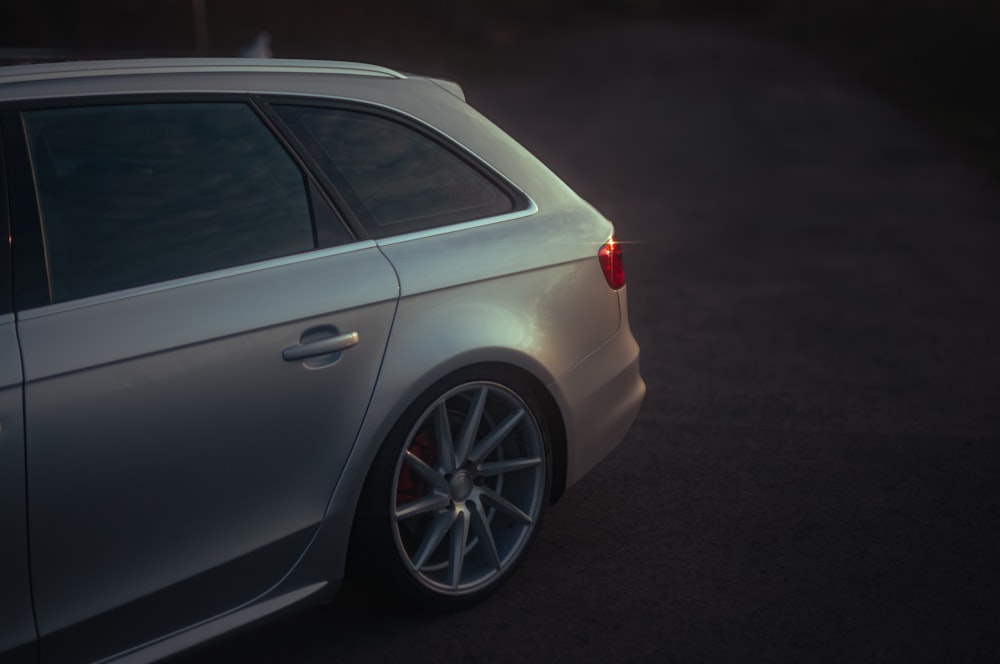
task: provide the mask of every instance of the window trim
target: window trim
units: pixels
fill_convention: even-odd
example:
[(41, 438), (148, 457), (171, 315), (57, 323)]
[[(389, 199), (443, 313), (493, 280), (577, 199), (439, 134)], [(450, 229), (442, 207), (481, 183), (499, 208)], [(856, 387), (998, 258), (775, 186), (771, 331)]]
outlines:
[(11, 241), (13, 292), (14, 308), (18, 310), (46, 305), (51, 302), (41, 231), (40, 214), (24, 129), (19, 110), (5, 110), (0, 114), (4, 143), (4, 151), (8, 168), (8, 204)]
[(275, 123), (273, 116), (260, 102), (256, 95), (244, 95), (247, 102), (291, 157), (296, 165), (306, 176), (315, 245), (315, 249), (325, 249), (338, 245), (330, 239), (336, 233), (335, 226), (347, 234), (348, 238), (355, 241), (366, 238), (366, 234), (351, 223), (349, 216), (344, 213), (345, 206), (329, 195), (315, 171), (306, 160), (307, 155), (291, 142), (283, 125)]
[[(12, 283), (13, 271), (11, 262), (10, 221), (8, 197), (6, 160), (4, 152), (5, 140), (0, 130), (0, 241), (2, 245), (0, 249), (0, 316), (5, 316), (13, 311), (13, 298)], [(7, 242), (2, 242), (3, 237), (9, 238)]]
[[(145, 104), (240, 103), (249, 108), (292, 160), (303, 176), (313, 238), (313, 248), (302, 253), (306, 256), (335, 247), (353, 245), (364, 238), (325, 193), (324, 186), (296, 148), (262, 110), (250, 94), (242, 93), (151, 93), (99, 95), (49, 98), (0, 104), (0, 127), (2, 131), (4, 155), (7, 159), (9, 188), (9, 219), (12, 241), (13, 310), (22, 311), (55, 304), (67, 304), (120, 293), (128, 294), (137, 289), (178, 282), (188, 279), (256, 265), (267, 267), (276, 259), (269, 259), (128, 288), (57, 302), (52, 299), (42, 237), (40, 205), (28, 149), (27, 134), (23, 119), (26, 112), (53, 109)], [(338, 230), (343, 238), (342, 242), (333, 241)]]
[(24, 320), (36, 319), (59, 313), (145, 296), (167, 290), (194, 287), (213, 282), (238, 277), (245, 274), (265, 271), (365, 250), (374, 248), (377, 244), (371, 240), (362, 240), (333, 247), (279, 257), (257, 262), (210, 271), (88, 296), (52, 303), (47, 303), (28, 309), (22, 309), (17, 312), (18, 318)]
[[(370, 102), (310, 95), (268, 94), (253, 96), (273, 122), (285, 132), (287, 139), (309, 164), (316, 176), (328, 189), (330, 194), (348, 210), (350, 220), (368, 236), (383, 243), (393, 238), (431, 232), (447, 231), (495, 220), (532, 215), (537, 209), (529, 197), (506, 178), (462, 145), (427, 123), (395, 109)], [(274, 106), (310, 107), (366, 114), (396, 123), (423, 137), (477, 174), (511, 201), (511, 209), (506, 212), (467, 219), (447, 220), (448, 214), (438, 214), (421, 219), (382, 226), (373, 220), (366, 221), (367, 212), (359, 214), (358, 207), (363, 207), (359, 200), (352, 205), (353, 191), (347, 184), (339, 185), (331, 180), (326, 171), (298, 136), (279, 114)]]

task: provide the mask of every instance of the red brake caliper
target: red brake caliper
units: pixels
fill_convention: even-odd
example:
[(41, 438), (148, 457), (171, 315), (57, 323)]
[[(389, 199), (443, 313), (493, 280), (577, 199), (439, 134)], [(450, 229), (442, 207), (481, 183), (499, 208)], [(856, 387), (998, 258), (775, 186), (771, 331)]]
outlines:
[[(425, 495), (427, 491), (426, 482), (405, 462), (400, 470), (397, 486), (397, 506), (413, 501)], [(435, 459), (435, 449), (429, 440), (422, 434), (418, 434), (414, 438), (408, 450), (421, 460), (433, 467)]]

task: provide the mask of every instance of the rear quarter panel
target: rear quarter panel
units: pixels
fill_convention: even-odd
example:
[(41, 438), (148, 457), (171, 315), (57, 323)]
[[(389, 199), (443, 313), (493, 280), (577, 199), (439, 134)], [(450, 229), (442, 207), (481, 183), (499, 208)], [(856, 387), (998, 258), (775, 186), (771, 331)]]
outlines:
[[(544, 385), (556, 386), (558, 379), (618, 332), (622, 325), (619, 294), (608, 287), (597, 258), (599, 248), (612, 234), (613, 226), (526, 150), (471, 107), (426, 80), (412, 79), (374, 90), (369, 98), (392, 109), (433, 120), (432, 128), (458, 143), (497, 171), (532, 199), (530, 208), (518, 214), (376, 241), (398, 273), (401, 297), (378, 383), (356, 444), (330, 502), (326, 522), (312, 551), (289, 582), (304, 583), (321, 574), (320, 565), (343, 565), (356, 503), (370, 466), (384, 439), (408, 405), (440, 378), (460, 368), (481, 363), (502, 362), (528, 371)], [(561, 409), (566, 405), (559, 389), (551, 392)]]

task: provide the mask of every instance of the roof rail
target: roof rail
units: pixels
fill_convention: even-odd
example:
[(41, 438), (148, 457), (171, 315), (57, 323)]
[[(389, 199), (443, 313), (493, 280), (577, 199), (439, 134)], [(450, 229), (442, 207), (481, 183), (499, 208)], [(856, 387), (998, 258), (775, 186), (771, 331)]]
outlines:
[(350, 62), (310, 60), (235, 58), (172, 58), (121, 60), (99, 60), (4, 66), (0, 66), (0, 83), (53, 79), (140, 74), (199, 73), (280, 72), (354, 75), (405, 79), (405, 75), (393, 70), (375, 65)]

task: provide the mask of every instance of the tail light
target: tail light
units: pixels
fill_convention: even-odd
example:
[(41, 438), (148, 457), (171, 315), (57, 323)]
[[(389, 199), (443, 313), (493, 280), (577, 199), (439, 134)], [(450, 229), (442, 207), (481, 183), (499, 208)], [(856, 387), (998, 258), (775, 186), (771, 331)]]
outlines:
[(620, 245), (613, 236), (600, 248), (598, 256), (604, 275), (609, 285), (613, 290), (617, 290), (621, 288), (625, 285), (626, 281)]

